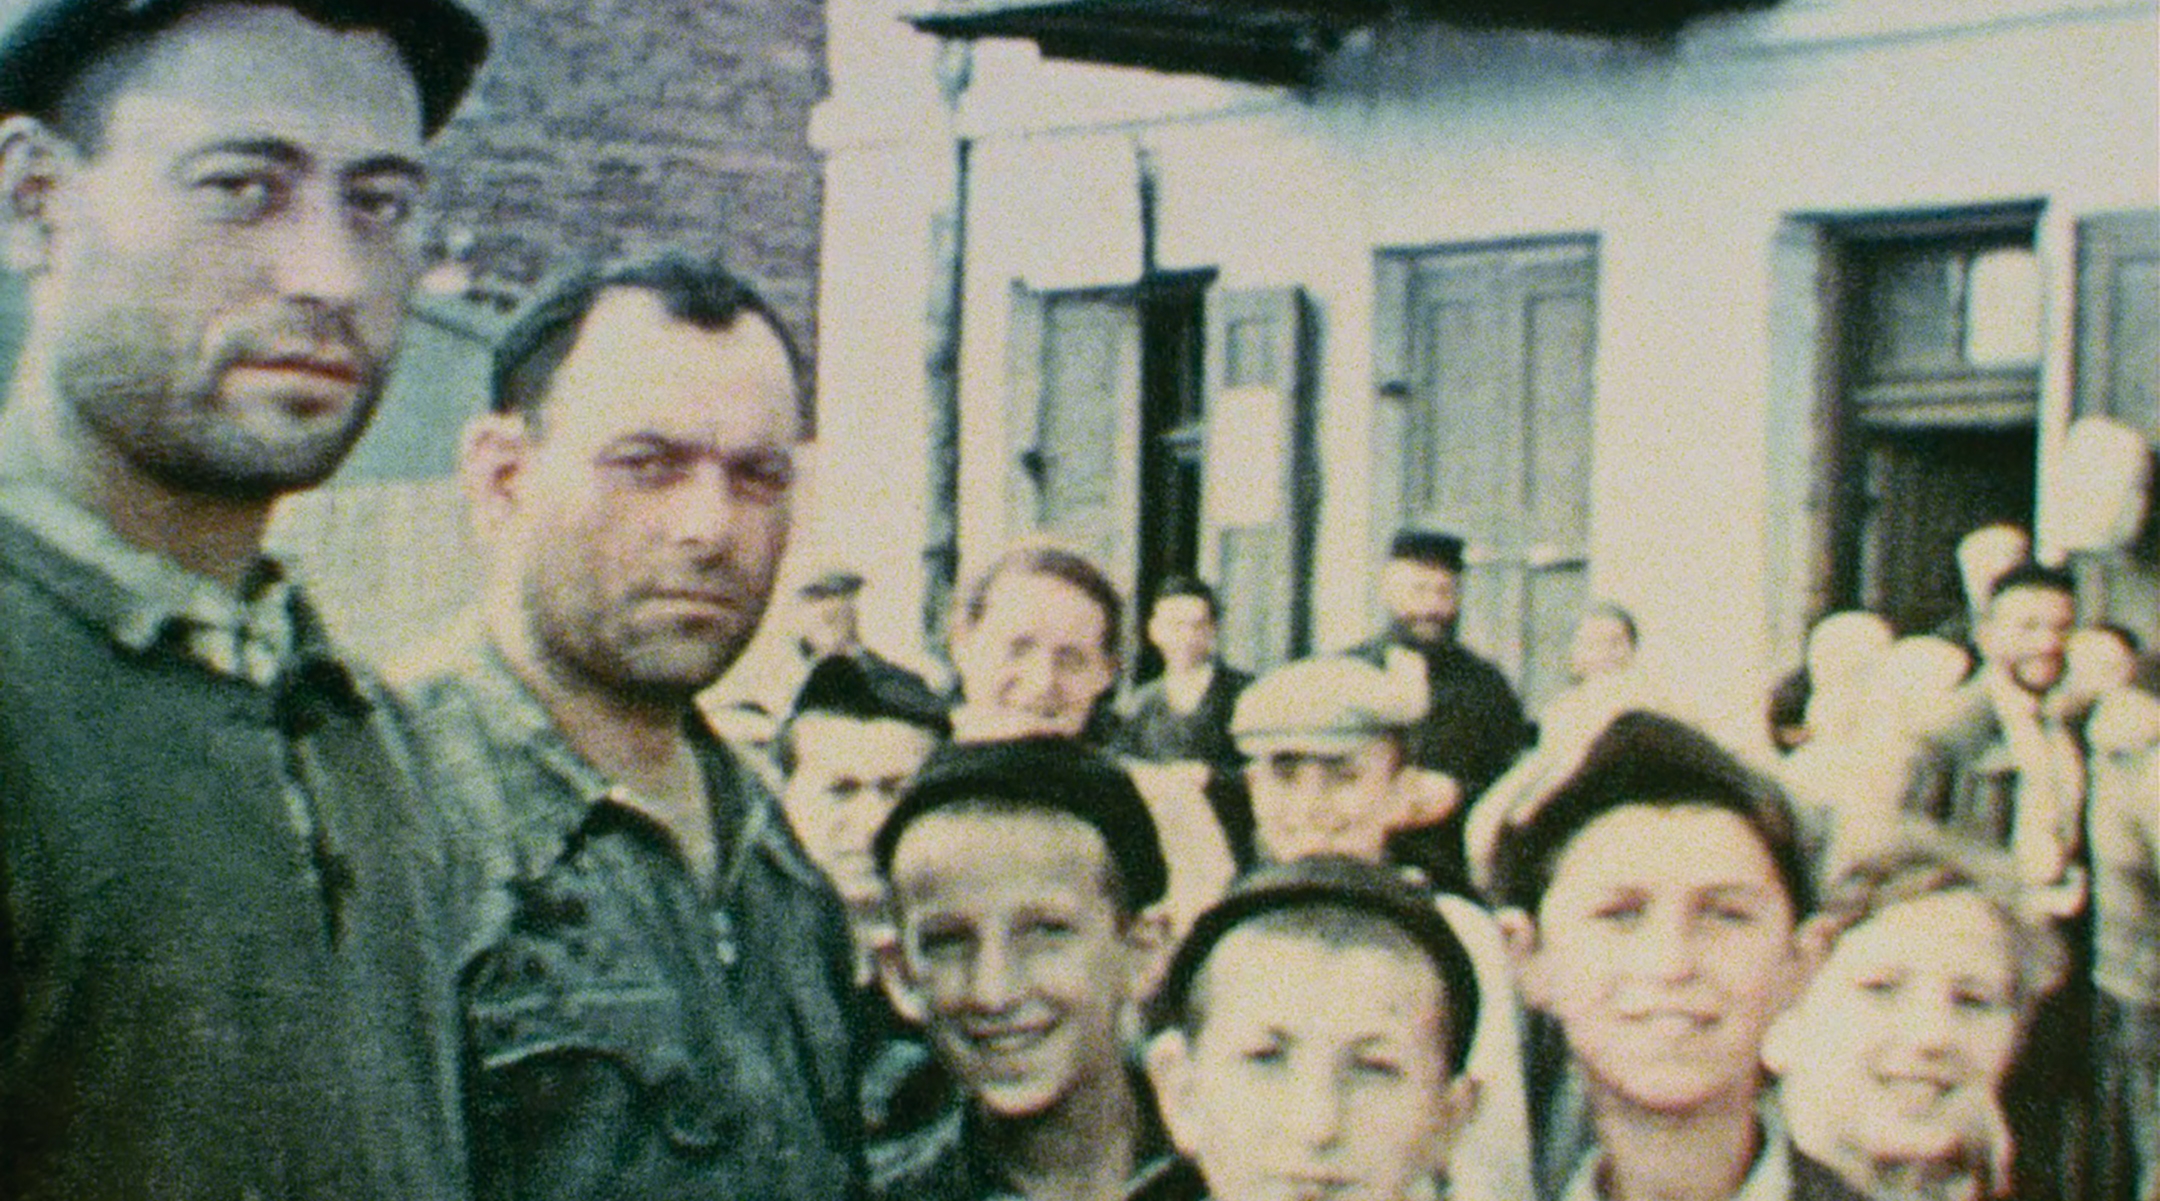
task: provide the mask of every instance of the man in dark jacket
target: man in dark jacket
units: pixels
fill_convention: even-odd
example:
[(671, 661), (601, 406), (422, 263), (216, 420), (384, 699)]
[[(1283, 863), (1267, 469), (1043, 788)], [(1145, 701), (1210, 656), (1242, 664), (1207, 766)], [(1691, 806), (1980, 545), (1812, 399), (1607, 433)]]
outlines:
[(486, 49), (485, 28), (447, 0), (398, 3), (46, 0), (0, 33), (0, 245), (29, 287), (29, 335), (0, 410), (0, 1045), (0, 1197), (454, 1199), (466, 1193), (457, 1099), (449, 844), (409, 774), (407, 748), (378, 689), (341, 660), (309, 607), (260, 550), (273, 501), (323, 481), (367, 425), (413, 279), (406, 226), (424, 179), (421, 144), (447, 120)]
[(512, 325), (498, 351), (491, 411), (468, 429), (461, 465), (487, 565), (479, 634), (415, 671), (414, 708), (445, 798), (490, 836), (493, 915), (463, 975), (475, 1188), (482, 1198), (654, 1197), (815, 1201), (847, 1197), (861, 1184), (850, 941), (838, 899), (795, 841), (761, 777), (702, 723), (693, 698), (733, 663), (760, 623), (787, 534), (804, 372), (794, 345), (767, 305), (731, 275), (705, 265), (664, 256), (621, 266), (541, 296)]
[(1516, 695), (1498, 668), (1456, 641), (1464, 542), (1454, 535), (1407, 529), (1393, 538), (1381, 582), (1381, 597), (1390, 617), (1387, 631), (1357, 648), (1354, 654), (1387, 667), (1391, 648), (1404, 648), (1423, 657), (1428, 694), (1426, 717), (1407, 732), (1407, 765), (1445, 779), (1430, 779), (1446, 813), (1433, 822), (1398, 834), (1390, 846), (1395, 859), (1423, 870), (1443, 892), (1470, 892), (1463, 840), (1463, 821), (1468, 808), (1531, 741), (1531, 732)]

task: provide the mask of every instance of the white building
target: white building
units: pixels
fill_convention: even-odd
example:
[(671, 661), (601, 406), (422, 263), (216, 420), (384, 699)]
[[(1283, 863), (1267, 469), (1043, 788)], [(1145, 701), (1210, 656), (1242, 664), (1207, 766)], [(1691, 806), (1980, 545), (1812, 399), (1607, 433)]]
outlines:
[[(2102, 411), (2160, 433), (2160, 11), (2151, 0), (1789, 0), (1766, 7), (1718, 4), (1662, 36), (1609, 36), (1449, 23), (1455, 1), (851, 0), (828, 9), (832, 94), (812, 123), (825, 173), (817, 504), (798, 539), (821, 560), (848, 559), (878, 581), (867, 617), (873, 643), (912, 645), (942, 534), (932, 506), (946, 235), (963, 177), (957, 349), (957, 546), (962, 580), (1014, 535), (1043, 528), (1094, 552), (1128, 590), (1191, 568), (1227, 592), (1231, 658), (1253, 661), (1354, 642), (1371, 628), (1370, 567), (1398, 524), (1454, 529), (1472, 542), (1465, 640), (1501, 661), (1533, 701), (1549, 690), (1576, 608), (1592, 593), (1634, 610), (1655, 663), (1747, 725), (1766, 674), (1794, 660), (1805, 621), (1828, 608), (1864, 603), (1918, 626), (1952, 610), (1949, 545), (1985, 518), (2034, 521), (2071, 416)], [(1187, 75), (1050, 58), (1048, 51), (1204, 67)], [(903, 21), (928, 11), (951, 47)], [(1215, 76), (1303, 77), (1285, 86)]]

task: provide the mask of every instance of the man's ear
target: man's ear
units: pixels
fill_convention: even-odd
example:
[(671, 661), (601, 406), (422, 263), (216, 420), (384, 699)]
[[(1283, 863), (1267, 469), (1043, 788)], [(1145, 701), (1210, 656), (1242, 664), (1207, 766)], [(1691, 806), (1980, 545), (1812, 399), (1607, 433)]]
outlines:
[(1155, 1094), (1158, 1111), (1175, 1147), (1189, 1155), (1192, 1150), (1196, 1123), (1193, 1051), (1188, 1036), (1183, 1030), (1173, 1027), (1155, 1036), (1144, 1048), (1142, 1058), (1146, 1074)]
[(1547, 988), (1534, 918), (1522, 908), (1510, 906), (1497, 910), (1493, 917), (1501, 933), (1518, 986), (1527, 1005), (1542, 1011), (1546, 1009), (1545, 1000)]
[(0, 120), (0, 255), (7, 267), (27, 275), (43, 270), (49, 255), (55, 205), (60, 184), (80, 164), (81, 154), (40, 120), (20, 115)]
[(519, 415), (490, 412), (470, 420), (462, 436), (459, 455), (459, 474), (476, 530), (484, 542), (492, 541), (492, 534), (518, 506), (523, 494), (524, 478), (535, 445), (530, 423)]

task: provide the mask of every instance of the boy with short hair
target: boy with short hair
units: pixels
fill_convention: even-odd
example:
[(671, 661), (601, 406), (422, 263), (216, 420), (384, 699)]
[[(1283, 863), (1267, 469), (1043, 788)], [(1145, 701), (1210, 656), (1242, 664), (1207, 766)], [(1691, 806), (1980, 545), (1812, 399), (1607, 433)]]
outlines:
[(932, 1125), (871, 1149), (873, 1180), (884, 1195), (914, 1201), (960, 1201), (1017, 1196), (1039, 1201), (1161, 1201), (1198, 1195), (1198, 1179), (1175, 1158), (1144, 1081), (1130, 1064), (1127, 1033), (1162, 964), (1167, 930), (1159, 909), (1169, 874), (1148, 808), (1115, 764), (1066, 738), (1042, 737), (1000, 742), (955, 743), (934, 751), (874, 839), (874, 857), (891, 890), (900, 939), (886, 970), (908, 1007), (918, 1011), (938, 1056), (962, 1086), (965, 1101)]
[(1177, 1145), (1196, 1163), (1216, 1201), (1255, 1201), (1320, 1196), (1402, 1201), (1433, 1196), (1454, 1132), (1475, 1106), (1475, 1082), (1462, 1073), (1477, 1023), (1479, 990), (1468, 952), (1422, 892), (1379, 863), (1325, 854), (1261, 868), (1244, 878), (1200, 919), (1173, 959), (1163, 997), (1171, 1025), (1149, 1049), (1148, 1067)]
[(783, 810), (800, 843), (846, 903), (860, 952), (867, 957), (889, 933), (885, 889), (871, 859), (871, 839), (898, 801), (903, 788), (933, 748), (951, 734), (943, 701), (912, 676), (877, 671), (848, 656), (825, 658), (811, 670), (776, 741), (777, 758), (786, 778), (781, 794)]
[(1673, 719), (1637, 710), (1617, 717), (1545, 803), (1499, 843), (1496, 884), (1525, 999), (1557, 1022), (1587, 1089), (1596, 1146), (1577, 1166), (1562, 1194), (1569, 1201), (1776, 1201), (1854, 1197), (1834, 1176), (1791, 1149), (1762, 1100), (1761, 1043), (1772, 1020), (1791, 1002), (1814, 964), (1799, 925), (1813, 906), (1813, 889), (1792, 814), (1776, 784), (1744, 766), (1705, 735)]
[[(1391, 834), (1433, 820), (1435, 802), (1449, 804), (1453, 798), (1431, 792), (1432, 777), (1406, 765), (1405, 733), (1424, 715), (1424, 680), (1349, 657), (1326, 656), (1294, 662), (1270, 673), (1242, 694), (1232, 725), (1240, 750), (1251, 759), (1246, 771), (1255, 816), (1259, 856), (1265, 861), (1283, 862), (1323, 853), (1386, 865)], [(1419, 877), (1421, 893), (1469, 950), (1487, 1005), (1463, 1075), (1477, 1084), (1475, 1110), (1457, 1116), (1457, 1153), (1448, 1173), (1447, 1194), (1454, 1201), (1515, 1201), (1530, 1192), (1532, 1177), (1523, 1074), (1522, 1023), (1506, 948), (1491, 914), (1466, 897), (1432, 891), (1432, 882)]]

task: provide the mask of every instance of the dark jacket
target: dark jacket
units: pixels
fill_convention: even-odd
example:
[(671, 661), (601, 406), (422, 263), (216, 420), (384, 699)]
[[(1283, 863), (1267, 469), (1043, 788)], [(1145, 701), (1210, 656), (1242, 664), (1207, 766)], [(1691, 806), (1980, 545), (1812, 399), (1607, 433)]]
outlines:
[[(1462, 824), (1471, 805), (1514, 761), (1532, 739), (1532, 731), (1511, 685), (1495, 665), (1452, 641), (1440, 649), (1416, 647), (1426, 658), (1429, 693), (1427, 716), (1409, 731), (1404, 752), (1408, 765), (1447, 774), (1461, 785), (1461, 802), (1448, 819), (1434, 825), (1400, 833), (1389, 842), (1392, 857), (1427, 873), (1441, 890), (1474, 896), (1465, 861)], [(1385, 634), (1354, 648), (1351, 654), (1381, 666), (1387, 649), (1397, 642)]]
[(0, 519), (0, 1198), (131, 1198), (453, 1199), (463, 1194), (445, 841), (402, 764), (400, 733), (382, 694), (341, 662), (298, 597), (289, 602), (294, 645), (269, 684), (211, 670), (183, 649), (184, 633), (94, 565), (70, 557), (11, 519)]
[(706, 896), (667, 832), (637, 810), (612, 799), (612, 785), (576, 754), (539, 704), (490, 648), (473, 647), (410, 694), (444, 797), (454, 798), (499, 855), (489, 892), (495, 912), (474, 941), (463, 976), (475, 1189), (481, 1198), (645, 1197), (825, 1201), (855, 1195), (862, 1183), (852, 948), (840, 902), (797, 845), (762, 782), (689, 713), (687, 730), (705, 771), (720, 847), (717, 887)]

